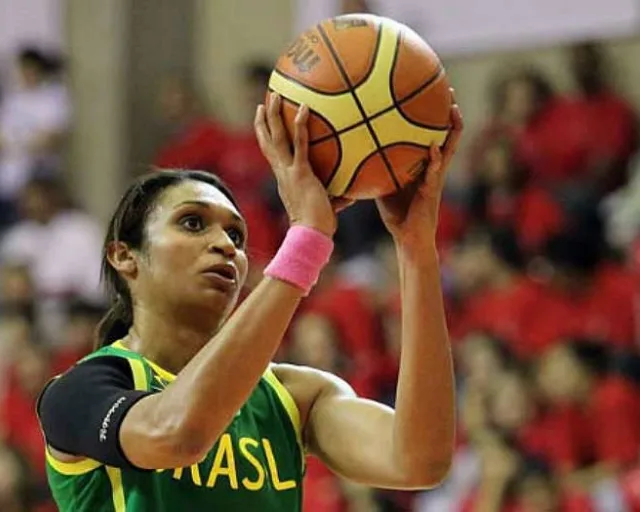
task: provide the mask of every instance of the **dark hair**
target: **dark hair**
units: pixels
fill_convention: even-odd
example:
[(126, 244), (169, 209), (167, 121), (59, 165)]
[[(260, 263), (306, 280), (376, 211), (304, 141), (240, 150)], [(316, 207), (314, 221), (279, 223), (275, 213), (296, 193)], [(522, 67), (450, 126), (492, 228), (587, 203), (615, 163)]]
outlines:
[(63, 66), (63, 61), (61, 57), (56, 54), (50, 52), (46, 52), (34, 46), (27, 46), (19, 50), (17, 59), (20, 64), (37, 68), (38, 72), (44, 75), (54, 75), (62, 70)]
[(505, 76), (499, 77), (492, 85), (490, 94), (493, 112), (497, 116), (502, 110), (506, 97), (508, 87), (511, 83), (521, 81), (530, 83), (534, 90), (535, 97), (535, 101), (538, 107), (545, 105), (555, 94), (555, 90), (544, 74), (537, 69), (524, 67), (511, 72)]
[(141, 249), (145, 241), (145, 228), (148, 217), (160, 195), (166, 190), (187, 181), (197, 181), (207, 183), (217, 188), (239, 209), (239, 205), (229, 189), (220, 178), (211, 173), (193, 170), (161, 170), (145, 175), (134, 182), (125, 193), (121, 199), (110, 221), (103, 246), (102, 266), (101, 271), (104, 284), (112, 305), (99, 324), (97, 346), (98, 348), (112, 343), (123, 337), (128, 333), (133, 321), (132, 299), (126, 282), (110, 264), (107, 257), (109, 246), (114, 242), (125, 242), (130, 249)]
[(581, 338), (575, 338), (567, 341), (566, 346), (579, 363), (592, 374), (596, 376), (603, 376), (609, 373), (614, 362), (612, 350), (603, 341)]
[(553, 235), (545, 242), (543, 249), (543, 257), (554, 266), (573, 273), (583, 275), (591, 275), (595, 272), (602, 260), (604, 255), (601, 241), (598, 233), (592, 232), (585, 230), (570, 230)]

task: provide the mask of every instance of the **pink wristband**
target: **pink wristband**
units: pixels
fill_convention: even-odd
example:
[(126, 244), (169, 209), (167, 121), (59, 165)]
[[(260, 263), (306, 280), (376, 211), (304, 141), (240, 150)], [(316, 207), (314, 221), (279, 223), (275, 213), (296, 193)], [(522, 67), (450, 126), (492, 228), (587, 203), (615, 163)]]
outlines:
[(334, 245), (331, 238), (312, 228), (301, 226), (292, 226), (288, 230), (285, 238), (276, 255), (265, 269), (264, 274), (269, 277), (275, 278), (291, 284), (303, 290), (306, 297), (317, 282), (320, 272), (328, 262), (332, 253)]

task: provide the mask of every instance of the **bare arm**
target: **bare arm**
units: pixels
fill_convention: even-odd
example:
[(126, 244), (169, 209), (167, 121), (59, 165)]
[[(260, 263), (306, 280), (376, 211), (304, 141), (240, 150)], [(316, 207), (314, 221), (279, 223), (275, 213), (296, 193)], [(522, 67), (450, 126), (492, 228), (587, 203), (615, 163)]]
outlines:
[(435, 238), (439, 205), (445, 172), (456, 149), (462, 129), (462, 120), (458, 107), (454, 106), (451, 113), (452, 131), (442, 154), (435, 146), (430, 149), (430, 162), (423, 182), (417, 182), (395, 195), (377, 201), (383, 219), (395, 242), (400, 270), (402, 310), (402, 349), (395, 411), (380, 404), (357, 398), (349, 386), (335, 377), (309, 370), (284, 370), (283, 381), (290, 389), (306, 420), (306, 437), (309, 448), (343, 477), (376, 487), (408, 489), (433, 487), (441, 482), (448, 472), (454, 452), (455, 410), (453, 364), (445, 319)]
[(314, 370), (280, 366), (276, 372), (299, 405), (305, 425), (305, 435), (308, 448), (339, 474), (356, 482), (380, 488), (407, 489), (430, 488), (440, 483), (448, 471), (453, 454), (454, 410), (452, 365), (439, 288), (439, 274), (434, 255), (434, 262), (414, 264), (409, 260), (401, 265), (403, 269), (403, 344), (396, 405), (395, 410), (376, 402), (359, 398), (345, 382), (332, 375)]
[[(182, 370), (175, 381), (162, 392), (139, 401), (124, 418), (120, 434), (121, 446), (129, 460), (137, 466), (144, 468), (178, 467), (196, 463), (210, 449), (255, 387), (277, 349), (302, 295), (302, 290), (283, 282), (265, 278), (216, 335)], [(279, 101), (271, 101), (266, 121), (262, 108), (257, 113), (256, 130), (261, 146), (274, 169), (283, 201), (292, 222), (310, 226), (330, 236), (335, 232), (336, 220), (324, 187), (312, 173), (306, 156), (307, 140), (306, 124), (307, 114), (302, 108), (296, 121), (295, 155), (291, 155), (282, 123), (279, 116)]]

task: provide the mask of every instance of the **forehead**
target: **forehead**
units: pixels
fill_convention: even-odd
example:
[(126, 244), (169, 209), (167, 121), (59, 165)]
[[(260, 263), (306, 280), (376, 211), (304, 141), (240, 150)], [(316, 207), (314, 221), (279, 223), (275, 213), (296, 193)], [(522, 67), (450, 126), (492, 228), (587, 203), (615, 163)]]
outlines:
[(231, 201), (224, 193), (214, 186), (208, 183), (198, 181), (190, 180), (171, 187), (164, 192), (159, 199), (157, 205), (158, 209), (171, 211), (183, 204), (191, 202), (203, 203), (211, 206), (228, 210), (241, 218), (241, 214)]

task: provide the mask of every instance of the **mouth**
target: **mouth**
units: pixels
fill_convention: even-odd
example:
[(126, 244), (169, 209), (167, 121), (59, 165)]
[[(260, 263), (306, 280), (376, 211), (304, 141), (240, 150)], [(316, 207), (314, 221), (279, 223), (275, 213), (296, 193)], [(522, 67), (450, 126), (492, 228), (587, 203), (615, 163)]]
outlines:
[(238, 278), (238, 273), (236, 268), (234, 265), (225, 263), (211, 266), (204, 270), (202, 274), (218, 288), (222, 288), (225, 291), (232, 291), (237, 288)]

